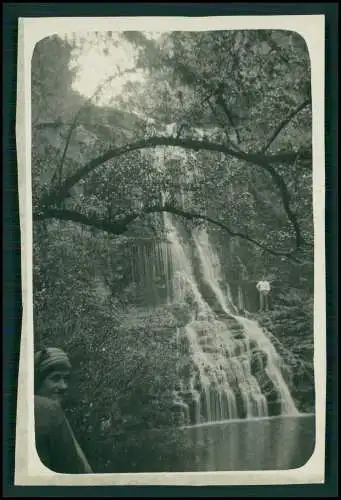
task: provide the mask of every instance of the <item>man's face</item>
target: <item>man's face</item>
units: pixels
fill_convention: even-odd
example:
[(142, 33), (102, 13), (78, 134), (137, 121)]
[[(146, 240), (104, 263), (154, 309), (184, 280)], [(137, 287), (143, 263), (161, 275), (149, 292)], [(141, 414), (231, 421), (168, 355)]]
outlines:
[(68, 370), (56, 370), (47, 375), (43, 381), (38, 392), (38, 395), (43, 396), (61, 403), (64, 399), (68, 388), (68, 384), (70, 373)]

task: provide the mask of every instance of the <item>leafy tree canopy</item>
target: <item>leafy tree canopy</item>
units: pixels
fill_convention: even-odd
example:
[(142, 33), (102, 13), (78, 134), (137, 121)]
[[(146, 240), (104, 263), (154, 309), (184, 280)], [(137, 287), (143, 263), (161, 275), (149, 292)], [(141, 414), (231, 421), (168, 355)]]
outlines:
[[(201, 221), (270, 253), (300, 261), (311, 260), (313, 235), (312, 218), (311, 109), (309, 54), (303, 40), (292, 31), (239, 31), (193, 32), (174, 32), (152, 37), (141, 32), (109, 33), (83, 37), (73, 49), (81, 52), (87, 43), (108, 55), (120, 47), (128, 47), (133, 55), (133, 65), (122, 71), (119, 66), (113, 70), (91, 99), (86, 100), (72, 89), (76, 67), (70, 42), (54, 37), (43, 40), (36, 46), (32, 62), (33, 134), (35, 147), (33, 161), (35, 219), (56, 219), (78, 223), (118, 235), (131, 230), (135, 222), (149, 225), (151, 213), (169, 211), (193, 223)], [(110, 105), (96, 105), (96, 99), (105, 92), (112, 95)], [(116, 79), (128, 78), (118, 94), (111, 91)], [(178, 202), (179, 189), (186, 193), (186, 206)], [(51, 51), (58, 52), (58, 57), (50, 57)], [(160, 192), (168, 194), (161, 201)]]

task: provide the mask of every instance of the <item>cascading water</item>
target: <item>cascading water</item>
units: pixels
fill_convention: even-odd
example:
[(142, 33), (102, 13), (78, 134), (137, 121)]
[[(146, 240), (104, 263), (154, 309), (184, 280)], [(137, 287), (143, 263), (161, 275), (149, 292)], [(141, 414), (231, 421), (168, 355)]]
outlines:
[(194, 425), (207, 422), (248, 418), (266, 417), (270, 415), (292, 415), (299, 414), (281, 372), (281, 359), (270, 340), (256, 322), (247, 318), (237, 315), (237, 309), (225, 291), (230, 287), (220, 281), (222, 276), (219, 259), (210, 243), (207, 231), (202, 229), (193, 234), (193, 239), (201, 274), (201, 279), (219, 307), (220, 313), (216, 312), (203, 295), (194, 268), (190, 245), (181, 238), (179, 227), (170, 214), (164, 214), (164, 223), (168, 236), (173, 274), (172, 301), (184, 304), (191, 312), (187, 325), (178, 331), (179, 366), (178, 366), (180, 382), (175, 392), (175, 399), (184, 425)]

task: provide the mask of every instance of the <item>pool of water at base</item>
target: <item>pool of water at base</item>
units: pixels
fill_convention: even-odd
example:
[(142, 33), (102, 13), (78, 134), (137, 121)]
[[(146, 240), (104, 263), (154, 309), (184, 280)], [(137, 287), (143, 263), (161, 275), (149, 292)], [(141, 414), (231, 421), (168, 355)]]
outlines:
[(302, 467), (312, 456), (315, 446), (315, 414), (302, 414), (297, 416), (284, 416), (243, 420), (216, 422), (187, 427), (186, 431), (195, 451), (196, 460), (187, 471), (223, 471), (268, 470), (284, 470)]

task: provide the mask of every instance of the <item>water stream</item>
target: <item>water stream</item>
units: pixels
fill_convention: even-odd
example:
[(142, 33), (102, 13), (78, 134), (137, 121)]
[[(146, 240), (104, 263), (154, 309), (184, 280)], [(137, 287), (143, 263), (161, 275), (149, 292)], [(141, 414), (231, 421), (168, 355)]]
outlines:
[[(192, 312), (187, 325), (178, 331), (178, 342), (180, 357), (178, 369), (180, 382), (176, 392), (176, 399), (179, 403), (179, 411), (184, 425), (195, 425), (206, 422), (223, 421), (229, 419), (248, 419), (278, 415), (298, 415), (298, 411), (282, 374), (283, 361), (269, 338), (256, 321), (237, 314), (237, 309), (226, 292), (227, 286), (223, 283), (219, 259), (205, 229), (197, 230), (193, 236), (192, 247), (181, 235), (181, 228), (170, 214), (164, 214), (164, 221), (169, 240), (173, 274), (172, 287), (173, 293), (172, 300), (184, 305)], [(197, 269), (194, 268), (193, 247), (196, 253)]]

